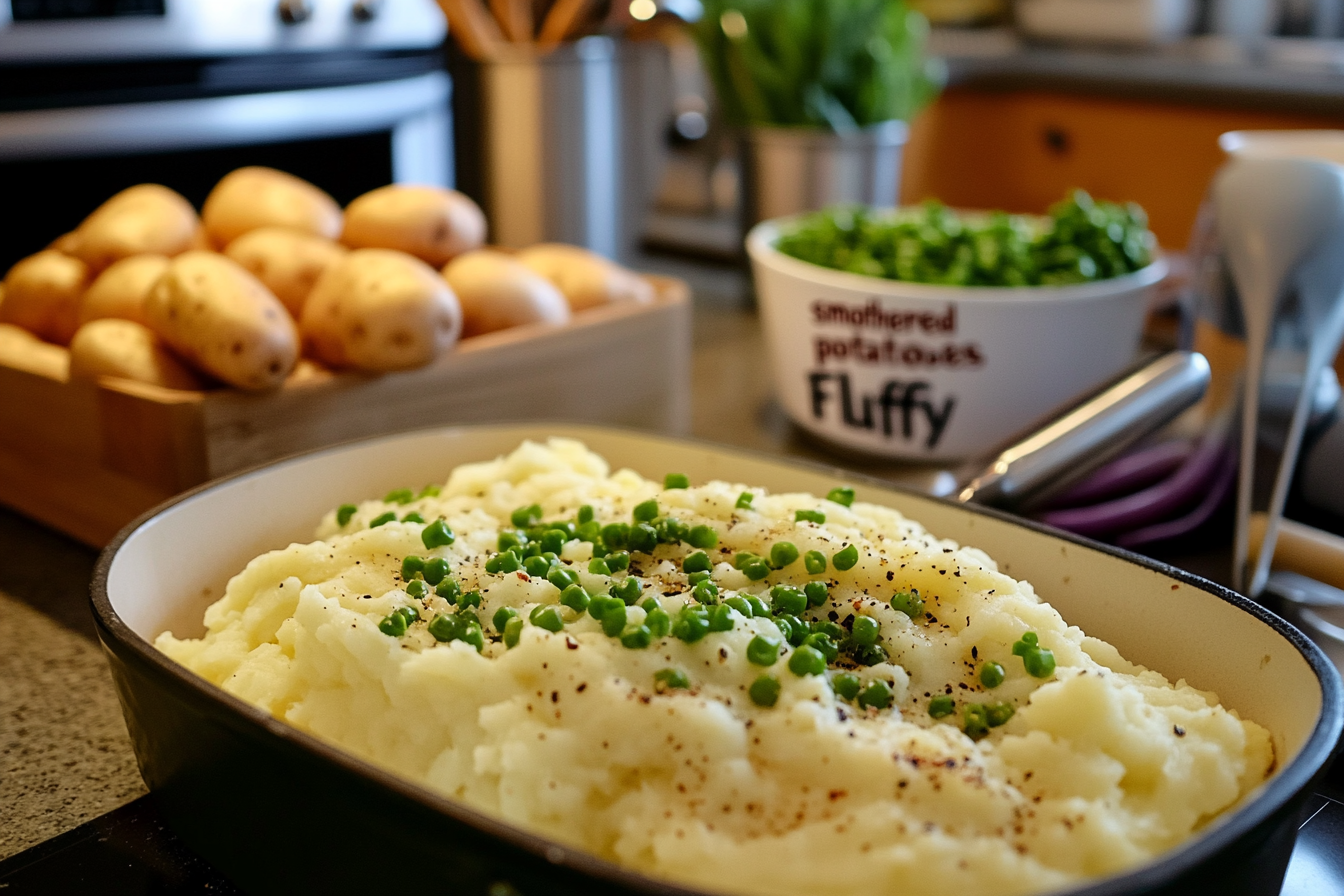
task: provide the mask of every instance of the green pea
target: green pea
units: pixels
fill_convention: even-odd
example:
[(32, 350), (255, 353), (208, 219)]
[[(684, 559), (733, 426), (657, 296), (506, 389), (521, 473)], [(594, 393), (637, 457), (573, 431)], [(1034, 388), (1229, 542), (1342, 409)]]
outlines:
[(492, 624), (496, 631), (503, 634), (506, 627), (509, 621), (519, 616), (518, 611), (511, 607), (504, 606), (497, 609), (492, 618)]
[(697, 551), (690, 554), (683, 560), (682, 565), (683, 571), (687, 573), (700, 572), (707, 572), (711, 570), (713, 565), (707, 555), (704, 551)]
[(746, 618), (752, 618), (755, 614), (750, 604), (745, 598), (735, 595), (724, 599), (723, 605), (730, 607)]
[(709, 572), (705, 571), (697, 571), (688, 574), (687, 578), (688, 584), (693, 587), (705, 581), (711, 581), (711, 576)]
[(430, 592), (430, 587), (423, 579), (416, 579), (407, 584), (406, 589), (406, 593), (410, 596), (417, 599), (425, 597)]
[(892, 609), (902, 613), (913, 619), (918, 619), (925, 611), (925, 601), (915, 592), (900, 592), (891, 598), (890, 605)]
[(931, 699), (928, 706), (928, 714), (934, 718), (942, 718), (952, 714), (955, 710), (955, 703), (953, 698), (949, 695), (938, 695)]
[(694, 547), (704, 549), (715, 548), (718, 543), (718, 532), (708, 525), (697, 525), (689, 530), (686, 540)]
[(458, 605), (460, 609), (464, 609), (472, 607), (480, 607), (482, 604), (482, 597), (479, 591), (474, 590), (461, 596), (458, 601)]
[(455, 535), (444, 519), (440, 518), (426, 526), (421, 533), (422, 544), (428, 549), (454, 544)]
[(348, 524), (350, 520), (357, 511), (356, 505), (350, 504), (343, 504), (337, 510), (336, 515), (336, 519), (338, 526), (343, 527)]
[(442, 582), (448, 574), (450, 567), (448, 561), (444, 558), (432, 558), (425, 561), (422, 573), (424, 580), (432, 586), (436, 586)]
[(852, 645), (851, 656), (857, 663), (866, 667), (870, 667), (886, 661), (888, 657), (887, 651), (880, 645)]
[(816, 510), (804, 510), (795, 511), (795, 522), (809, 522), (819, 525), (826, 523), (826, 517), (824, 513)]
[(446, 576), (435, 586), (435, 594), (445, 599), (451, 604), (456, 602), (461, 593), (460, 584), (451, 576)]
[(401, 522), (406, 523), (412, 523), (423, 524), (425, 521), (423, 516), (419, 512), (412, 511), (401, 518)]
[(805, 636), (802, 645), (819, 651), (828, 663), (833, 662), (839, 657), (839, 645), (825, 633), (813, 632)]
[(589, 604), (588, 611), (589, 615), (596, 620), (600, 621), (606, 612), (619, 605), (623, 610), (625, 606), (623, 601), (618, 598), (611, 597), (606, 595), (599, 595), (593, 597)]
[(632, 513), (632, 518), (635, 523), (648, 522), (656, 519), (659, 515), (659, 507), (656, 499), (650, 499), (636, 505)]
[(606, 560), (602, 558), (594, 558), (589, 561), (588, 570), (590, 574), (609, 576), (612, 572)]
[(986, 707), (981, 704), (968, 704), (963, 709), (963, 731), (973, 740), (980, 740), (989, 734), (989, 725)]
[(585, 504), (580, 507), (577, 514), (577, 521), (580, 526), (594, 521), (595, 517), (595, 511), (592, 505)]
[(828, 500), (846, 507), (851, 506), (855, 498), (855, 493), (852, 488), (844, 487), (838, 487), (830, 490), (826, 496)]
[(664, 483), (664, 489), (670, 490), (673, 489), (686, 489), (690, 487), (689, 478), (684, 474), (670, 473), (665, 476)]
[(401, 578), (405, 581), (409, 581), (423, 573), (425, 559), (416, 555), (408, 555), (403, 559), (400, 570)]
[(604, 633), (609, 637), (616, 637), (620, 635), (626, 626), (628, 616), (626, 604), (622, 602), (618, 605), (612, 605), (604, 609), (600, 622)]
[(671, 624), (671, 616), (660, 607), (647, 611), (644, 624), (655, 638), (665, 637), (670, 632)]
[(851, 635), (855, 643), (865, 646), (870, 646), (876, 644), (880, 636), (880, 623), (871, 617), (863, 616), (857, 616), (854, 620)]
[(859, 707), (872, 707), (880, 710), (890, 707), (893, 701), (893, 693), (891, 687), (882, 681), (873, 681), (859, 693), (857, 700)]
[(611, 585), (609, 592), (613, 597), (619, 597), (627, 606), (636, 604), (642, 592), (642, 584), (638, 579), (631, 576)]
[(758, 595), (745, 595), (745, 598), (749, 603), (752, 610), (752, 615), (759, 617), (767, 617), (771, 615), (769, 607), (765, 603)]
[(617, 551), (610, 554), (605, 558), (608, 565), (612, 572), (618, 572), (628, 569), (630, 560), (629, 552), (623, 551)]
[(565, 587), (562, 591), (560, 598), (560, 603), (580, 613), (585, 612), (591, 601), (591, 597), (581, 585), (575, 583)]
[(458, 639), (470, 644), (475, 648), (478, 653), (482, 651), (485, 641), (483, 631), (478, 623), (469, 623), (461, 626), (458, 635)]
[(540, 556), (542, 552), (540, 543), (532, 541), (523, 546), (515, 546), (509, 549), (509, 551), (524, 560), (530, 557)]
[(539, 504), (533, 504), (528, 506), (515, 509), (511, 515), (511, 521), (514, 527), (522, 529), (534, 526), (541, 522), (543, 511)]
[(615, 551), (626, 547), (630, 528), (628, 524), (622, 523), (612, 523), (603, 527), (601, 531), (601, 538), (604, 545), (610, 550)]
[(759, 559), (754, 553), (743, 551), (739, 551), (734, 554), (731, 564), (734, 569), (741, 570), (749, 563)]
[(784, 613), (795, 615), (802, 613), (809, 605), (806, 596), (802, 590), (794, 586), (788, 585), (778, 585), (771, 589), (772, 611), (777, 614)]
[(531, 611), (529, 619), (533, 625), (554, 633), (562, 630), (564, 626), (563, 620), (558, 610), (553, 606), (538, 606)]
[(831, 682), (832, 690), (845, 701), (853, 701), (858, 694), (862, 683), (856, 674), (846, 672), (835, 675)]
[(733, 630), (735, 622), (731, 609), (725, 605), (721, 604), (710, 608), (708, 622), (708, 628), (710, 632), (725, 632)]
[(404, 606), (397, 609), (395, 612), (404, 616), (407, 621), (408, 625), (420, 619), (420, 612), (413, 606)]
[(417, 496), (417, 498), (434, 497), (438, 497), (441, 493), (441, 488), (439, 485), (431, 483), (424, 486)]
[(751, 492), (742, 492), (737, 499), (735, 505), (736, 509), (753, 509), (753, 504), (754, 494)]
[(486, 561), (485, 572), (493, 574), (505, 574), (516, 571), (522, 566), (518, 556), (511, 552), (504, 552), (495, 555)]
[(796, 647), (802, 645), (811, 632), (809, 626), (796, 616), (784, 614), (774, 616), (774, 621), (784, 634), (789, 644)]
[(742, 571), (750, 581), (759, 581), (767, 577), (771, 571), (769, 565), (762, 559), (757, 558), (750, 561), (743, 567)]
[(593, 520), (579, 524), (576, 530), (576, 535), (581, 541), (594, 543), (600, 540), (602, 527), (601, 524)]
[(804, 566), (809, 575), (819, 575), (825, 572), (828, 566), (826, 556), (820, 551), (812, 550), (804, 554)]
[(414, 494), (412, 490), (407, 488), (392, 490), (383, 499), (385, 503), (395, 503), (401, 505), (407, 504), (414, 499)]
[(655, 690), (659, 692), (676, 689), (688, 689), (690, 685), (688, 677), (683, 671), (673, 668), (665, 668), (654, 673)]
[(503, 632), (503, 639), (506, 647), (511, 649), (516, 646), (519, 642), (524, 625), (523, 620), (520, 616), (514, 616), (508, 620)]
[(986, 720), (990, 728), (1002, 726), (1011, 718), (1015, 711), (1015, 709), (1010, 703), (1000, 702), (986, 706)]
[(837, 642), (843, 641), (846, 637), (847, 633), (845, 629), (837, 624), (828, 620), (819, 620), (811, 623), (810, 628), (812, 633), (821, 633), (826, 635), (833, 640)]
[(628, 548), (633, 552), (651, 553), (660, 541), (657, 530), (647, 523), (640, 523), (631, 527), (627, 541)]
[(824, 674), (826, 667), (826, 660), (823, 654), (814, 647), (803, 645), (794, 650), (788, 661), (788, 668), (795, 675), (801, 677)]
[(540, 542), (543, 552), (548, 551), (553, 552), (558, 554), (562, 549), (567, 539), (565, 532), (555, 529), (550, 529), (543, 533), (540, 539)]
[(655, 595), (650, 595), (638, 603), (639, 607), (644, 610), (646, 614), (656, 609), (661, 609), (661, 605)]
[(832, 559), (832, 563), (837, 570), (846, 571), (854, 567), (858, 561), (858, 551), (856, 546), (852, 544), (833, 555)]
[(382, 619), (378, 625), (379, 630), (385, 634), (394, 637), (399, 637), (405, 634), (407, 630), (407, 620), (405, 616), (395, 612)]
[(776, 705), (781, 688), (780, 682), (772, 676), (762, 675), (753, 682), (749, 689), (749, 695), (753, 703), (764, 708), (769, 708)]
[(572, 585), (578, 584), (579, 580), (579, 576), (577, 572), (571, 568), (560, 566), (555, 566), (547, 575), (547, 580), (553, 585), (562, 591)]
[(746, 652), (747, 658), (751, 663), (761, 666), (771, 666), (779, 659), (780, 640), (761, 635), (755, 635), (749, 643)]
[(1052, 675), (1056, 667), (1056, 662), (1051, 649), (1039, 648), (1022, 656), (1024, 667), (1032, 677), (1044, 679)]
[(817, 581), (812, 581), (805, 585), (803, 590), (809, 607), (819, 607), (825, 604), (829, 597), (829, 587), (825, 582)]
[(769, 559), (770, 565), (777, 569), (781, 569), (796, 561), (800, 555), (796, 546), (790, 542), (778, 542), (771, 546)]
[(428, 629), (430, 633), (437, 641), (446, 642), (454, 640), (457, 636), (459, 629), (459, 621), (455, 616), (442, 614), (435, 617), (429, 624)]
[(370, 529), (379, 527), (388, 523), (396, 521), (396, 514), (391, 510), (379, 515), (372, 520), (369, 525)]
[(988, 661), (982, 666), (979, 677), (982, 684), (987, 688), (995, 688), (1003, 683), (1005, 676), (1005, 671), (1003, 666), (996, 662), (992, 661)]
[(718, 603), (719, 599), (719, 590), (716, 584), (712, 581), (707, 579), (696, 583), (692, 590), (692, 595), (700, 604), (707, 605), (713, 605)]
[(551, 570), (551, 563), (544, 557), (538, 555), (525, 558), (522, 563), (522, 567), (529, 577), (538, 578), (545, 578)]

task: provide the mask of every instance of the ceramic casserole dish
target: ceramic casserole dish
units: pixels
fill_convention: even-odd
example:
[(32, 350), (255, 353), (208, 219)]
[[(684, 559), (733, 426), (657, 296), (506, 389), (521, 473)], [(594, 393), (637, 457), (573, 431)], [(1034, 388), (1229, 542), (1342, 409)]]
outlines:
[(533, 424), (434, 429), (390, 436), (295, 457), (203, 486), (150, 512), (124, 529), (101, 556), (92, 587), (93, 606), (144, 779), (178, 835), (248, 892), (431, 892), (461, 894), (686, 894), (696, 891), (661, 882), (525, 832), (372, 766), (229, 695), (165, 657), (151, 643), (166, 628), (182, 637), (199, 635), (203, 611), (252, 557), (293, 542), (309, 542), (320, 515), (354, 496), (374, 497), (409, 482), (442, 481), (454, 466), (505, 455), (522, 441), (558, 435), (580, 439), (611, 463), (652, 477), (676, 469), (696, 481), (727, 479), (781, 491), (824, 493), (839, 479), (855, 485), (859, 500), (895, 507), (935, 534), (984, 549), (1008, 575), (1026, 580), (1072, 624), (1115, 645), (1129, 659), (1218, 694), (1224, 705), (1264, 725), (1272, 734), (1278, 767), (1266, 783), (1193, 839), (1148, 865), (1068, 890), (1069, 896), (1277, 894), (1294, 841), (1301, 803), (1336, 751), (1341, 729), (1341, 684), (1334, 666), (1297, 629), (1240, 596), (1181, 571), (999, 514), (902, 491), (857, 475), (690, 442), (597, 427)]

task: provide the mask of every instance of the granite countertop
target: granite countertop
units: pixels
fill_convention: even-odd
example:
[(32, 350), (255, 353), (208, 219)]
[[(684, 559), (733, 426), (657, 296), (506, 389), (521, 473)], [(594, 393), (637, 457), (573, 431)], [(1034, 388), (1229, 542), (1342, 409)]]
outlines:
[(949, 86), (982, 89), (1047, 89), (1208, 105), (1339, 116), (1344, 120), (1344, 41), (1286, 37), (1244, 42), (1208, 35), (1169, 43), (1144, 46), (1115, 46), (1042, 43), (1025, 40), (1008, 28), (964, 29), (939, 28), (933, 32), (928, 48), (947, 62)]

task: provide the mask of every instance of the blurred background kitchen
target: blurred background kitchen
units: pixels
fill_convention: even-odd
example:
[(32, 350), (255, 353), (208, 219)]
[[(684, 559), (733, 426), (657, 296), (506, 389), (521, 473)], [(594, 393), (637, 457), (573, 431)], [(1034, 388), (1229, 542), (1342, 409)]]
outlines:
[[(1080, 427), (1034, 459), (1031, 500), (1013, 500), (1001, 482), (995, 504), (1171, 561), (1264, 598), (1344, 659), (1344, 445), (1333, 293), (1315, 318), (1300, 282), (1271, 313), (1262, 339), (1248, 323), (1246, 288), (1223, 246), (1257, 222), (1214, 179), (1235, 158), (1282, 157), (1344, 163), (1339, 133), (1266, 141), (1263, 133), (1344, 130), (1344, 0), (607, 0), (0, 0), (0, 271), (46, 248), (117, 191), (146, 181), (173, 188), (199, 210), (221, 177), (243, 166), (273, 167), (309, 181), (342, 205), (391, 182), (456, 189), (481, 206), (489, 244), (514, 251), (550, 241), (577, 245), (654, 279), (654, 310), (593, 324), (578, 343), (517, 340), (494, 368), (486, 351), (464, 352), (459, 373), (430, 383), (442, 397), (398, 418), (392, 394), (348, 373), (323, 382), (321, 418), (277, 399), (191, 399), (210, 425), (164, 435), (179, 466), (143, 453), (147, 417), (129, 417), (125, 398), (72, 399), (88, 416), (71, 422), (91, 479), (58, 464), (63, 436), (34, 441), (32, 421), (54, 412), (37, 393), (0, 392), (0, 677), (1, 683), (45, 662), (50, 674), (5, 686), (0, 801), (16, 813), (0, 831), (0, 886), (85, 887), (98, 867), (128, 892), (229, 889), (160, 828), (144, 798), (82, 599), (97, 544), (148, 505), (195, 482), (293, 450), (420, 424), (550, 417), (638, 426), (837, 465), (955, 497), (1014, 439), (1001, 432), (960, 457), (856, 448), (784, 409), (779, 369), (743, 240), (756, 223), (846, 202), (883, 208), (935, 200), (951, 208), (1045, 215), (1060, 202), (1137, 240), (1146, 226), (1156, 239), (1133, 268), (1162, 272), (1137, 286), (1142, 322), (1136, 345), (1116, 333), (1124, 364), (1086, 379), (1061, 366), (1049, 414), (1007, 406), (1029, 433), (1094, 394)], [(1291, 868), (1284, 894), (1341, 892), (1344, 862), (1325, 834), (1324, 852)], [(1247, 573), (1277, 504), (1288, 508), (1273, 568), (1298, 578)], [(106, 506), (99, 518), (35, 514), (31, 508), (68, 488)], [(89, 690), (82, 713), (32, 716), (32, 706), (67, 688)], [(107, 464), (159, 488), (128, 495), (89, 487)], [(1267, 358), (1258, 403), (1243, 400), (1248, 332)], [(1117, 381), (1142, 399), (1095, 401), (1095, 389), (1156, 357), (1169, 366)], [(1098, 220), (1090, 197), (1142, 207), (1125, 218)], [(1238, 412), (1251, 426), (1238, 482)], [(72, 773), (41, 772), (56, 754), (74, 756)], [(566, 403), (547, 390), (562, 382), (589, 400)], [(1333, 339), (1323, 366), (1307, 350)], [(108, 437), (120, 419), (137, 437)]]

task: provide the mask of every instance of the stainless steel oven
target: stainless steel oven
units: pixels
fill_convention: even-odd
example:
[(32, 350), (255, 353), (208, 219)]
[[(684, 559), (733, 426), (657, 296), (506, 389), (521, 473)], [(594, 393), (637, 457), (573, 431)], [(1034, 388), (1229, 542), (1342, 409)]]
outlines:
[(213, 183), (228, 170), (247, 164), (271, 165), (312, 180), (343, 203), (368, 189), (393, 181), (453, 184), (450, 84), (440, 52), (447, 28), (434, 0), (0, 0), (0, 271), (73, 227), (99, 202), (125, 186), (149, 180), (173, 187), (199, 205)]

